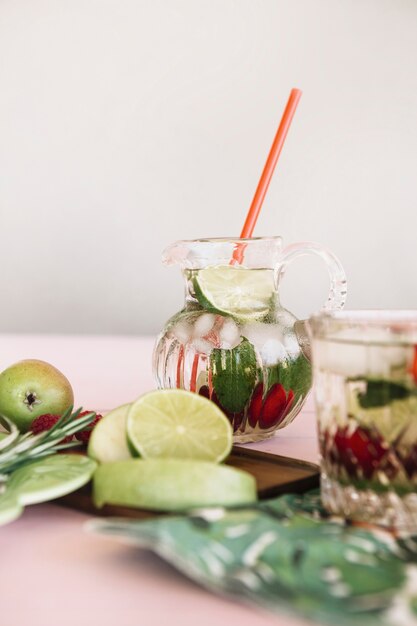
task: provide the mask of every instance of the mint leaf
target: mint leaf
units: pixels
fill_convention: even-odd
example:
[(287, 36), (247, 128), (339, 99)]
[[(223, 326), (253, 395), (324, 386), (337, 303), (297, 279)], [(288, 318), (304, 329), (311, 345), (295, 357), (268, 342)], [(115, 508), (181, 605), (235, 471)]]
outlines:
[(311, 370), (311, 365), (301, 353), (295, 360), (285, 359), (279, 363), (271, 367), (267, 368), (267, 373), (264, 377), (268, 390), (274, 383), (280, 383), (287, 392), (291, 389), (296, 397), (307, 394), (311, 386), (312, 373)]
[(382, 407), (387, 405), (396, 400), (402, 400), (408, 398), (411, 394), (411, 390), (400, 384), (383, 380), (365, 380), (367, 383), (367, 387), (366, 391), (358, 394), (358, 401), (361, 407), (365, 409)]
[(243, 338), (241, 342), (238, 346), (231, 350), (223, 349), (213, 349), (210, 356), (210, 365), (213, 377), (213, 387), (221, 405), (226, 410), (234, 413), (238, 413), (244, 409), (251, 396), (253, 390), (257, 380), (257, 362), (255, 348), (247, 339)]

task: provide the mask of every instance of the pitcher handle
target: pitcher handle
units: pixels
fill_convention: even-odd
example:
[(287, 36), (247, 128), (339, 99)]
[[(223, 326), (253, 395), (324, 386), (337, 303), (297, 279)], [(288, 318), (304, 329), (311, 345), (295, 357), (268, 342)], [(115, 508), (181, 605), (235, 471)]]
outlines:
[[(280, 256), (279, 263), (277, 270), (277, 287), (284, 276), (286, 268), (294, 259), (305, 255), (312, 254), (319, 257), (324, 261), (327, 268), (330, 280), (330, 288), (328, 297), (322, 309), (326, 311), (339, 310), (343, 308), (346, 300), (347, 290), (347, 284), (345, 272), (338, 258), (330, 251), (313, 242), (306, 241), (291, 244), (285, 248)], [(306, 357), (310, 360), (311, 356), (309, 335), (308, 335), (305, 321), (296, 321), (294, 329), (301, 348)]]

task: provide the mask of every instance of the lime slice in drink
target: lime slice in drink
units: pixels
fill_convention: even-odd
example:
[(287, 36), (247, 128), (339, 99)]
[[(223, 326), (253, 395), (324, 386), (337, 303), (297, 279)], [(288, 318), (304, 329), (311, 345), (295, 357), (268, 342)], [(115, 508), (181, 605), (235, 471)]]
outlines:
[(140, 397), (129, 409), (127, 420), (127, 433), (130, 444), (142, 458), (167, 458), (196, 459), (215, 462), (220, 462), (231, 452), (233, 431), (230, 423), (221, 410), (211, 401), (195, 393), (177, 389), (168, 389), (151, 392)]
[(127, 415), (131, 404), (125, 404), (111, 411), (100, 420), (94, 428), (90, 437), (88, 448), (88, 455), (100, 463), (106, 463), (130, 458), (132, 456), (128, 447), (126, 429)]
[(246, 472), (229, 467), (207, 462), (175, 459), (131, 459), (99, 466), (93, 477), (93, 498), (96, 506), (101, 507), (105, 504), (111, 504), (164, 511), (177, 511), (206, 506), (229, 506), (250, 503), (256, 501), (256, 489), (255, 478)]
[(21, 505), (34, 504), (54, 499), (67, 494), (79, 488), (88, 482), (91, 478), (97, 465), (94, 461), (82, 455), (76, 454), (55, 454), (21, 467), (13, 472), (7, 482), (6, 492)]
[(248, 269), (231, 266), (218, 266), (199, 270), (194, 280), (194, 288), (196, 297), (203, 308), (222, 314), (232, 315), (244, 320), (259, 318), (267, 314), (271, 307), (271, 301), (274, 291), (274, 282), (272, 270), (258, 269)]

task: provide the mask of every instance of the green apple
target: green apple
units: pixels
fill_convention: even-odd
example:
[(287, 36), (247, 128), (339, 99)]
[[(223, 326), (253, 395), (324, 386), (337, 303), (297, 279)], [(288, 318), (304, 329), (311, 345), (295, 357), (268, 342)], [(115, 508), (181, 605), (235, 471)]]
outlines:
[(48, 413), (60, 415), (67, 409), (73, 405), (74, 399), (72, 387), (66, 377), (56, 368), (50, 364), (41, 360), (29, 359), (17, 362), (6, 369), (0, 374), (0, 414), (10, 419), (22, 431), (28, 430), (32, 422), (37, 416)]

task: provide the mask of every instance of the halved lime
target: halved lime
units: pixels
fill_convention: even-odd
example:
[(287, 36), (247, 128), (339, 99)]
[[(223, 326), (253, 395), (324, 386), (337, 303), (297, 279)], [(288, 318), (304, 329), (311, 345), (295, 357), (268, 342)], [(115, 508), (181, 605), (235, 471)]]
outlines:
[(167, 458), (196, 459), (215, 462), (220, 462), (231, 452), (233, 431), (231, 425), (225, 415), (214, 403), (198, 394), (178, 389), (167, 389), (150, 392), (144, 395), (131, 405), (127, 419), (127, 433), (129, 441), (142, 458)]
[(261, 317), (267, 314), (271, 307), (271, 299), (274, 293), (274, 276), (272, 270), (260, 269), (249, 269), (232, 266), (218, 266), (199, 270), (194, 280), (194, 288), (196, 297), (203, 308), (222, 314), (232, 315), (242, 319), (253, 319)]
[(229, 506), (249, 503), (256, 501), (256, 487), (255, 478), (246, 472), (229, 467), (206, 462), (174, 459), (132, 459), (101, 465), (95, 473), (93, 480), (93, 498), (96, 506), (101, 507), (105, 504), (111, 504), (164, 511), (176, 511), (205, 506)]
[(106, 463), (130, 458), (132, 456), (128, 447), (126, 429), (127, 415), (131, 404), (125, 404), (111, 411), (102, 418), (94, 428), (90, 437), (88, 448), (88, 455), (100, 463)]
[(55, 454), (24, 466), (14, 471), (7, 482), (6, 493), (21, 505), (34, 504), (54, 499), (70, 493), (87, 483), (91, 478), (97, 465), (94, 461), (82, 455), (76, 454)]

